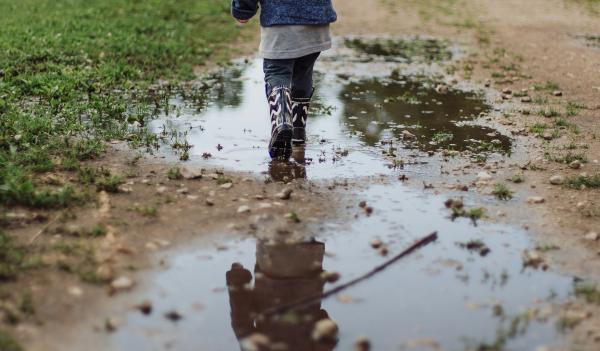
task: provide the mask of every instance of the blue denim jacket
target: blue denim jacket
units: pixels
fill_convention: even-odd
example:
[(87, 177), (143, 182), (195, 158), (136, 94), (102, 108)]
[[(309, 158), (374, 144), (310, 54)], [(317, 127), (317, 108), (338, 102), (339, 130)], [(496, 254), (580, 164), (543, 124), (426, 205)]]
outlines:
[(331, 0), (232, 0), (232, 15), (237, 19), (250, 19), (257, 13), (260, 2), (261, 10), (260, 20), (261, 26), (266, 27), (283, 24), (286, 25), (292, 24), (297, 25), (314, 25), (331, 23), (337, 21), (337, 15), (333, 7)]

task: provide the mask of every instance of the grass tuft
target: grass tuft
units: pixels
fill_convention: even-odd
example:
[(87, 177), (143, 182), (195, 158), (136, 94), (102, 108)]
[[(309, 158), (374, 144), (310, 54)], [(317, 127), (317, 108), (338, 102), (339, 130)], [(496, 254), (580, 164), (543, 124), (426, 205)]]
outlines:
[(579, 176), (567, 177), (566, 181), (563, 185), (563, 187), (571, 189), (581, 190), (583, 186), (590, 188), (600, 188), (600, 175), (597, 174), (593, 176)]
[(169, 169), (167, 173), (167, 178), (170, 179), (178, 179), (182, 177), (179, 167), (173, 167)]
[(525, 181), (525, 175), (522, 173), (517, 173), (519, 174), (515, 174), (511, 179), (514, 183), (520, 183)]
[(473, 208), (469, 210), (454, 208), (456, 207), (452, 207), (451, 210), (452, 210), (451, 219), (454, 220), (457, 218), (461, 217), (470, 218), (475, 225), (477, 220), (484, 217), (485, 215), (483, 209), (484, 208)]
[(512, 198), (513, 191), (509, 189), (506, 183), (497, 183), (494, 188), (493, 194), (499, 199), (502, 200), (506, 200)]

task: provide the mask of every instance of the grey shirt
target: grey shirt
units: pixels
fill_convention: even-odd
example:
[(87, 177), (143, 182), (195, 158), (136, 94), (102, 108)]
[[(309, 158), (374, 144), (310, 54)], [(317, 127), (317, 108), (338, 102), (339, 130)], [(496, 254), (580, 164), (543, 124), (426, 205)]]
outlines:
[(267, 27), (262, 27), (261, 34), (260, 55), (267, 59), (290, 59), (302, 57), (310, 54), (327, 50), (331, 48), (330, 24), (322, 25), (275, 25)]

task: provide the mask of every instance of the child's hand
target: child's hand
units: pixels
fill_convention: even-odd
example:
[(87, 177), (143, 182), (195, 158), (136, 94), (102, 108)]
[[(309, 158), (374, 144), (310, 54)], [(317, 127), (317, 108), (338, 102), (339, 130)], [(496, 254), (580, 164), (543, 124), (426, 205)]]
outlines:
[(247, 19), (238, 19), (237, 18), (238, 22), (242, 23), (246, 23), (250, 21)]

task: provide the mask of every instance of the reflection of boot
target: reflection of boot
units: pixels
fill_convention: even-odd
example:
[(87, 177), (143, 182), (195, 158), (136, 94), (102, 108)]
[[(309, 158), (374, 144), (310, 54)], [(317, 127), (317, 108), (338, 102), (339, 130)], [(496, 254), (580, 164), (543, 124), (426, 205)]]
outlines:
[(282, 86), (278, 86), (273, 88), (268, 97), (268, 101), (270, 106), (270, 112), (272, 128), (271, 137), (268, 148), (271, 158), (289, 158), (291, 154), (292, 148), (293, 126), (291, 116), (291, 94), (289, 88)]
[[(254, 294), (257, 311), (261, 311), (290, 303), (306, 297), (322, 293), (325, 282), (320, 276), (323, 270), (322, 266), (325, 250), (324, 243), (315, 241), (308, 243), (291, 244), (258, 242), (256, 254), (256, 280), (254, 290)], [(258, 331), (268, 336), (272, 341), (285, 344), (288, 351), (331, 351), (336, 345), (322, 344), (312, 339), (312, 333), (315, 323), (328, 317), (327, 312), (321, 309), (321, 301), (314, 302), (297, 308), (286, 314), (289, 320), (280, 317), (274, 318), (266, 318), (256, 321), (256, 327)]]
[(295, 179), (306, 179), (306, 170), (304, 166), (300, 164), (294, 162), (288, 161), (284, 162), (275, 160), (272, 160), (269, 166), (269, 174), (273, 180), (282, 182), (287, 183)]
[(306, 141), (306, 134), (305, 130), (306, 126), (308, 113), (310, 105), (312, 95), (308, 98), (292, 98), (292, 108), (293, 130), (293, 137), (292, 141), (294, 146), (298, 146), (305, 145)]
[(230, 271), (226, 272), (226, 280), (229, 292), (230, 300), (232, 327), (238, 339), (243, 338), (255, 332), (254, 319), (253, 315), (255, 311), (255, 303), (252, 290), (249, 289), (247, 285), (251, 282), (252, 278), (251, 272), (238, 263), (233, 263)]
[(293, 149), (292, 156), (293, 158), (298, 164), (305, 165), (305, 148), (303, 147), (298, 147)]

